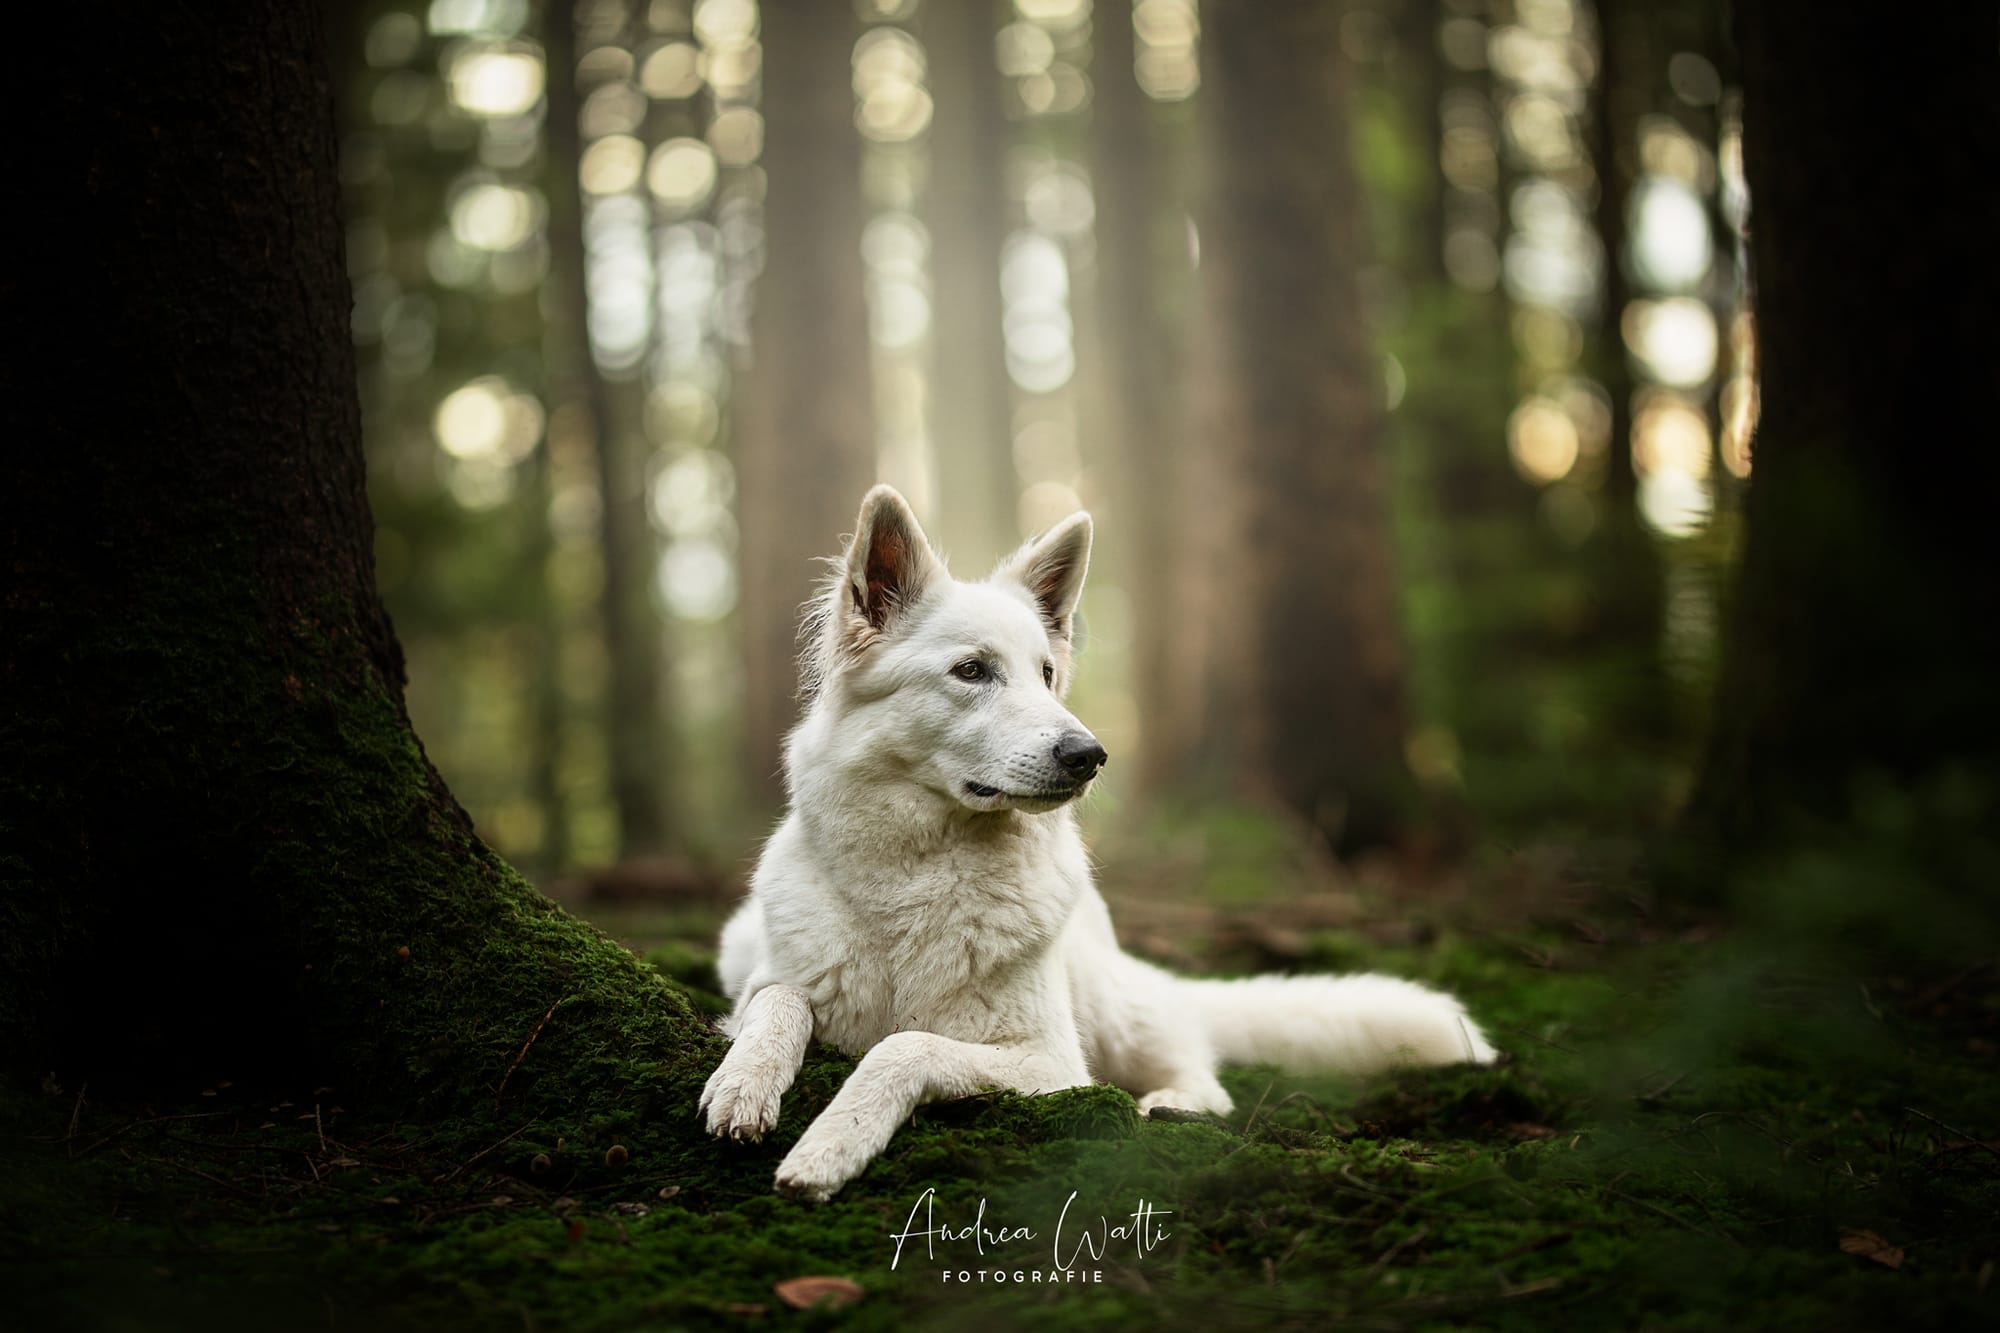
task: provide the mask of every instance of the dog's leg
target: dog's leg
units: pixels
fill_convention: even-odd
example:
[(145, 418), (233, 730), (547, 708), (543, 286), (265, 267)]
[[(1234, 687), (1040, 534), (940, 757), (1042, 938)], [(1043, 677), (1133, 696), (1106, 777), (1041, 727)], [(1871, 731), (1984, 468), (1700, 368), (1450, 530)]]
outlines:
[(919, 1031), (902, 1031), (889, 1036), (868, 1051), (844, 1086), (779, 1165), (775, 1185), (783, 1193), (823, 1202), (864, 1170), (916, 1108), (923, 1103), (1003, 1088), (1032, 1093), (1076, 1086), (1089, 1082), (1080, 1053), (1070, 1062), (1033, 1048), (977, 1045)]
[(1142, 1113), (1169, 1108), (1220, 1115), (1229, 1112), (1233, 1100), (1216, 1078), (1217, 1056), (1202, 1027), (1175, 998), (1175, 979), (1157, 968), (1122, 953), (1098, 960), (1089, 972), (1086, 1011), (1094, 1019), (1095, 1067), (1099, 1078), (1134, 1094)]
[(790, 1087), (799, 1070), (815, 1024), (808, 993), (796, 987), (773, 984), (756, 991), (736, 1018), (736, 1036), (724, 1059), (708, 1080), (698, 1106), (711, 1133), (741, 1141), (758, 1142), (778, 1119), (781, 1095)]

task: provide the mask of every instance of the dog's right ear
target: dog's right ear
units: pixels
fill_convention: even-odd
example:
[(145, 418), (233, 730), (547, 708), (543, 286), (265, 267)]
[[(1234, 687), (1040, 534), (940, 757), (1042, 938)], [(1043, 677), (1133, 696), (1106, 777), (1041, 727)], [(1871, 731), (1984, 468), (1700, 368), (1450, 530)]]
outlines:
[(877, 485), (865, 496), (846, 558), (839, 624), (846, 642), (857, 645), (886, 631), (896, 617), (922, 597), (925, 590), (945, 572), (905, 499), (891, 486)]

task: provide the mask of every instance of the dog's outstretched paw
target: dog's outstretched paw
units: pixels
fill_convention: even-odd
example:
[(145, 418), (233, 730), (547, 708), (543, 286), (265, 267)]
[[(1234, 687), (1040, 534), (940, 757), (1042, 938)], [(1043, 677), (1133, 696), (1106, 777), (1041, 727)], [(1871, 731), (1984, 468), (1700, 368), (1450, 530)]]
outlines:
[(783, 1160), (777, 1170), (774, 1181), (776, 1190), (784, 1196), (823, 1204), (865, 1169), (866, 1161), (848, 1162), (848, 1155), (840, 1150), (816, 1147), (807, 1138), (801, 1140)]
[(781, 1091), (774, 1081), (761, 1077), (754, 1071), (746, 1072), (731, 1070), (725, 1065), (712, 1074), (705, 1087), (698, 1108), (711, 1134), (741, 1142), (758, 1143), (776, 1123), (779, 1115)]

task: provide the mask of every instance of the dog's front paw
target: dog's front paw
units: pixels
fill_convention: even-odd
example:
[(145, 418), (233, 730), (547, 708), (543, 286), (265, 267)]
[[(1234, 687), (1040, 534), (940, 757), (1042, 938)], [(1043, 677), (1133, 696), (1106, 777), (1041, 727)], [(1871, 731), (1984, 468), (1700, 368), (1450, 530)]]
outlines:
[(727, 1137), (739, 1142), (759, 1142), (778, 1120), (782, 1089), (778, 1082), (754, 1069), (732, 1069), (726, 1060), (707, 1080), (698, 1108), (705, 1117), (708, 1131), (719, 1137)]
[(784, 1196), (815, 1202), (825, 1202), (864, 1170), (868, 1161), (867, 1156), (854, 1153), (835, 1143), (815, 1143), (810, 1132), (784, 1158), (775, 1174), (775, 1188)]

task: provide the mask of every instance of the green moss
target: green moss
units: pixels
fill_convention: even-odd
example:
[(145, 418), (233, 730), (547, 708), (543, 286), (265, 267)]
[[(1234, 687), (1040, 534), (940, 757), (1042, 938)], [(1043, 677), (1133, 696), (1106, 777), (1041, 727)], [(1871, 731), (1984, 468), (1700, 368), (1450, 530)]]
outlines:
[[(1875, 982), (1893, 1041), (1863, 1040), (1832, 979), (1803, 981), (1749, 941), (1605, 945), (1558, 972), (1536, 964), (1562, 952), (1563, 930), (1515, 930), (1387, 951), (1391, 965), (1462, 985), (1513, 1054), (1503, 1066), (1350, 1080), (1233, 1069), (1237, 1109), (1224, 1123), (1141, 1121), (1129, 1096), (1104, 1087), (1033, 1098), (1004, 1093), (923, 1108), (864, 1175), (824, 1208), (779, 1199), (769, 1185), (775, 1165), (853, 1066), (815, 1049), (764, 1145), (718, 1144), (697, 1131), (692, 1092), (708, 1065), (691, 1057), (630, 1094), (577, 1092), (559, 1069), (530, 1070), (569, 1009), (562, 1005), (509, 1083), (501, 1114), (404, 1121), (363, 1100), (316, 1122), (232, 1087), (187, 1103), (200, 1120), (163, 1121), (88, 1097), (67, 1137), (76, 1092), (11, 1091), (0, 1126), (13, 1198), (0, 1238), (30, 1322), (77, 1327), (274, 1327), (309, 1319), (336, 1327), (618, 1329), (739, 1325), (745, 1318), (850, 1327), (1382, 1327), (1972, 1327), (2000, 1312), (1978, 1276), (1992, 1255), (2000, 1170), (1907, 1106), (1969, 1131), (1991, 1133), (1991, 1063), (1969, 1042), (2000, 1013), (1990, 985), (1950, 991), (1946, 1013), (1901, 1014), (1889, 979)], [(1027, 1271), (1052, 1259), (1055, 1219), (1117, 1226), (1146, 1201), (1164, 1235), (1149, 1252), (1115, 1238), (1087, 1267), (1103, 1285), (947, 1285), (945, 1271)], [(893, 1268), (894, 1240), (930, 1189), (938, 1222), (1026, 1225), (1041, 1233), (980, 1258), (964, 1243), (909, 1242)], [(781, 1306), (772, 1284), (811, 1272), (852, 1276), (867, 1294), (851, 1309), (797, 1314)], [(636, 1078), (633, 1052), (592, 1050), (588, 1010), (561, 1051), (589, 1079)], [(1900, 1271), (1840, 1252), (1842, 1233), (1866, 1228), (1907, 1249)], [(1812, 1035), (1820, 1024), (1851, 1035), (1843, 1049)]]

